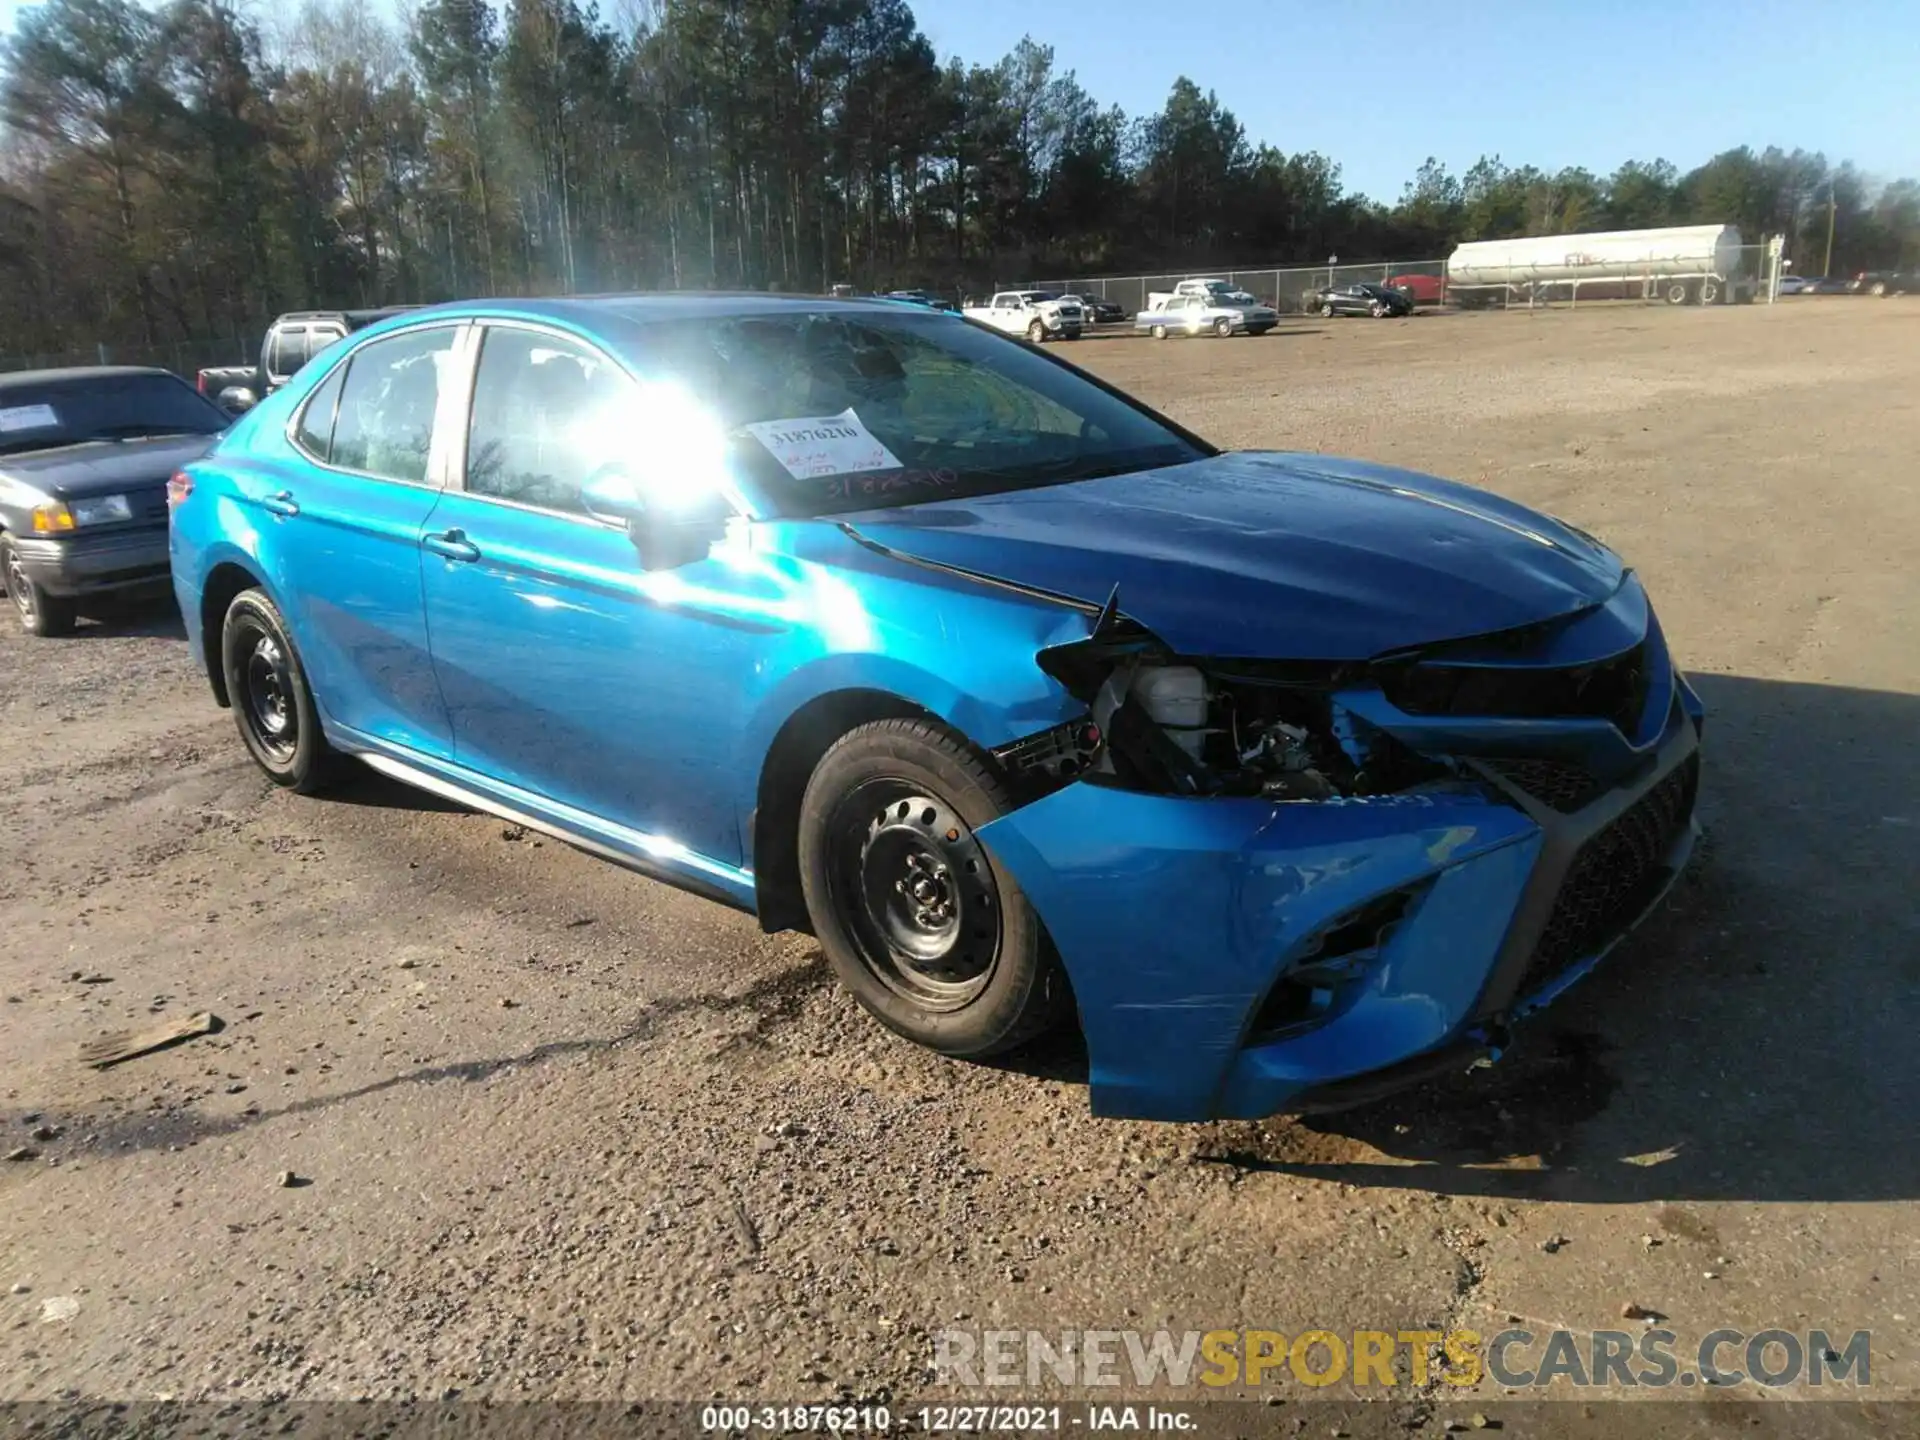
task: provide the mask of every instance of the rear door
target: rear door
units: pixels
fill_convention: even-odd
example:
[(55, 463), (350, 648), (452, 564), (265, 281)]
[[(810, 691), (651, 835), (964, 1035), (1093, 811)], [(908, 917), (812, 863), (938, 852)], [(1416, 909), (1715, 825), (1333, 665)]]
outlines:
[(451, 751), (451, 732), (428, 652), (421, 578), (420, 537), (440, 495), (437, 446), (446, 443), (438, 412), (458, 387), (448, 384), (465, 325), (443, 323), (410, 327), (359, 346), (310, 393), (287, 432), (300, 461), (245, 473), (242, 492), (260, 514), (263, 553), (273, 555), (276, 586), (322, 710), (333, 723), (394, 745), (445, 758)]

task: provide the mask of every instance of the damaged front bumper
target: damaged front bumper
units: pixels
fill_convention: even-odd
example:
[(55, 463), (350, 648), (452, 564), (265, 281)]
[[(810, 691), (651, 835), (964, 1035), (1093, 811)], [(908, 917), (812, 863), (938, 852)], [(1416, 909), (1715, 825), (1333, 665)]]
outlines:
[(1056, 944), (1073, 986), (1089, 1051), (1092, 1108), (1097, 1115), (1189, 1121), (1345, 1105), (1498, 1052), (1507, 1024), (1547, 1004), (1577, 981), (1656, 904), (1687, 861), (1697, 829), (1694, 817), (1701, 706), (1678, 674), (1662, 692), (1666, 722), (1610, 785), (1570, 812), (1552, 809), (1490, 770), (1485, 784), (1446, 782), (1395, 795), (1310, 802), (1146, 794), (1080, 780), (982, 828), (979, 838), (1027, 894)]

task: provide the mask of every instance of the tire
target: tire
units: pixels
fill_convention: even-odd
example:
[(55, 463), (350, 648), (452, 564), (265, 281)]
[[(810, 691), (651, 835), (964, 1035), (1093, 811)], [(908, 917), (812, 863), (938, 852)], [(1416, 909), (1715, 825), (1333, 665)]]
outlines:
[(1035, 320), (1027, 328), (1026, 337), (1030, 343), (1037, 345), (1044, 343), (1046, 336), (1046, 331), (1043, 321)]
[(51, 595), (27, 575), (17, 549), (11, 537), (0, 535), (0, 580), (8, 597), (12, 600), (15, 614), (24, 630), (31, 635), (44, 638), (68, 635), (74, 630), (77, 616), (75, 604), (70, 598)]
[(302, 794), (315, 794), (335, 783), (344, 767), (343, 757), (326, 741), (303, 667), (280, 613), (262, 589), (242, 591), (229, 605), (221, 630), (221, 659), (226, 688), (243, 742), (258, 765), (274, 782)]
[(1369, 312), (1374, 319), (1386, 318), (1389, 312), (1387, 307), (1383, 302), (1375, 301), (1369, 305)]
[(1685, 282), (1672, 282), (1665, 287), (1663, 294), (1667, 303), (1671, 305), (1682, 305), (1688, 303), (1692, 297), (1691, 288)]
[(1166, 326), (1161, 324), (1157, 324), (1151, 327), (1150, 332), (1151, 336), (1156, 340), (1164, 340), (1168, 338), (1168, 330)]
[(1717, 303), (1720, 298), (1720, 289), (1717, 283), (1711, 280), (1701, 282), (1698, 291), (1698, 303), (1705, 305)]
[(833, 745), (817, 765), (804, 794), (799, 815), (798, 852), (803, 890), (814, 929), (841, 982), (862, 1006), (893, 1031), (936, 1052), (959, 1057), (987, 1056), (1016, 1047), (1055, 1025), (1070, 1007), (1067, 982), (1034, 911), (1010, 875), (1002, 874), (974, 837), (976, 830), (1014, 808), (999, 776), (964, 740), (937, 722), (895, 718), (858, 726)]
[(1887, 282), (1879, 281), (1871, 285), (1868, 290), (1869, 295), (1877, 297), (1885, 297), (1889, 292)]
[(1334, 318), (1337, 310), (1331, 301), (1321, 303), (1320, 313), (1323, 317), (1329, 319)]
[(1234, 328), (1232, 320), (1228, 318), (1222, 317), (1215, 322), (1214, 331), (1218, 337), (1224, 339), (1232, 336)]

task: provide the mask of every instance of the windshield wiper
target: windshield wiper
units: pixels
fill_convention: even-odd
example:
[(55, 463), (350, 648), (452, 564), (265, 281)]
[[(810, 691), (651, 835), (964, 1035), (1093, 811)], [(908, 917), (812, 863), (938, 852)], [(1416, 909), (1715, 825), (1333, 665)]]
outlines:
[(210, 431), (202, 431), (176, 424), (129, 423), (100, 427), (64, 443), (81, 443), (146, 438), (162, 438), (185, 435), (196, 435), (218, 433)]
[(1099, 455), (1073, 455), (998, 469), (985, 469), (968, 472), (964, 478), (969, 482), (984, 478), (1018, 485), (1096, 479), (1137, 470), (1155, 468), (1181, 461), (1159, 458), (1155, 452), (1124, 451)]

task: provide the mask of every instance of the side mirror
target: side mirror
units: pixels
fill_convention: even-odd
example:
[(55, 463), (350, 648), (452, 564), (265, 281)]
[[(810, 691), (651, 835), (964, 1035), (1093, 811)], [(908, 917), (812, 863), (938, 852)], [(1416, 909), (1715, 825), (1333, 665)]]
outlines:
[(239, 415), (244, 414), (256, 406), (259, 401), (251, 389), (243, 386), (231, 386), (223, 389), (219, 392), (216, 403), (230, 414)]
[(623, 467), (611, 464), (594, 473), (581, 485), (582, 506), (591, 517), (625, 529), (646, 570), (674, 569), (705, 557), (711, 545), (725, 535), (725, 520), (732, 511), (716, 496), (712, 505), (700, 505), (684, 513), (649, 504), (637, 479)]

